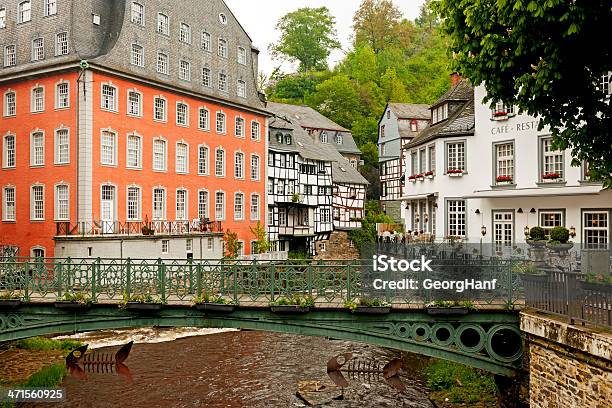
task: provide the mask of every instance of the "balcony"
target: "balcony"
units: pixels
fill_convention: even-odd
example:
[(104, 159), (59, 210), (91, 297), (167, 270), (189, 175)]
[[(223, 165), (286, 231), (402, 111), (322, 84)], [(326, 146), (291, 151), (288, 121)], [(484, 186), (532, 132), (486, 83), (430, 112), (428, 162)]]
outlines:
[(130, 221), (126, 222), (112, 221), (96, 221), (72, 223), (68, 222), (56, 222), (56, 236), (60, 237), (67, 236), (144, 236), (167, 235), (204, 234), (219, 233), (223, 233), (222, 225), (220, 221), (211, 221), (207, 219), (196, 219), (192, 221), (183, 221), (179, 220), (173, 221)]
[(280, 226), (279, 229), (279, 235), (286, 235), (303, 237), (306, 236), (314, 236), (315, 234), (314, 230), (314, 226)]

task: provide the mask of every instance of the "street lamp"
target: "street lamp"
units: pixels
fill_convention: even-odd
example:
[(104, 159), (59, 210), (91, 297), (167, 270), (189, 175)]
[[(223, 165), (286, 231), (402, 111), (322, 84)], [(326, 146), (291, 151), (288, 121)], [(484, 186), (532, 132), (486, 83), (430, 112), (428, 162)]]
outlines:
[(569, 230), (569, 235), (573, 238), (575, 238), (576, 234), (576, 228), (573, 226), (571, 226)]
[(524, 230), (524, 234), (525, 236), (529, 236), (530, 234), (530, 230), (529, 226), (525, 226)]
[(485, 236), (487, 232), (486, 230), (486, 226), (483, 225), (481, 228), (481, 235), (484, 237)]

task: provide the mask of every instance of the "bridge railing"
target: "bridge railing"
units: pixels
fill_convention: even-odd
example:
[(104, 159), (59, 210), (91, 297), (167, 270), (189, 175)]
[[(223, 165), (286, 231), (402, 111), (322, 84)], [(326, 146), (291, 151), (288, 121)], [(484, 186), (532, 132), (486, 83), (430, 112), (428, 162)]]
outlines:
[(94, 302), (117, 303), (137, 295), (150, 295), (153, 299), (168, 303), (184, 303), (202, 295), (221, 296), (235, 304), (252, 305), (266, 305), (283, 297), (312, 296), (318, 305), (339, 305), (365, 297), (380, 299), (396, 305), (408, 305), (422, 307), (436, 301), (472, 302), (478, 304), (512, 306), (521, 304), (523, 292), (518, 275), (512, 272), (512, 262), (503, 260), (466, 260), (458, 264), (454, 259), (437, 259), (432, 265), (434, 272), (407, 273), (401, 276), (384, 275), (386, 279), (415, 279), (421, 283), (425, 280), (462, 280), (469, 279), (495, 281), (496, 287), (489, 290), (459, 292), (455, 290), (429, 289), (421, 285), (418, 290), (371, 292), (371, 261), (352, 260), (298, 261), (293, 260), (274, 262), (216, 260), (106, 259), (79, 259), (75, 258), (55, 259), (14, 258), (0, 262), (0, 292), (15, 292), (28, 301), (52, 301), (70, 292), (83, 293)]

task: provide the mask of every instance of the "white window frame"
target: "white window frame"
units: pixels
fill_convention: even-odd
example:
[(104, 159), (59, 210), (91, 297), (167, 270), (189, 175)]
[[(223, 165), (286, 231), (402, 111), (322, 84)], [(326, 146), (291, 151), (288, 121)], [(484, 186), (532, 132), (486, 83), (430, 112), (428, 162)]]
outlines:
[(57, 0), (45, 0), (44, 3), (44, 16), (47, 17), (52, 16), (57, 14)]
[[(251, 153), (251, 158), (250, 177), (252, 181), (259, 181), (260, 179), (260, 166), (261, 160), (259, 155), (253, 153), (252, 155)], [(256, 161), (256, 163), (253, 162)]]
[[(221, 147), (217, 147), (215, 150), (215, 176), (220, 178), (225, 177), (226, 173), (226, 155), (227, 157), (225, 150)], [(220, 162), (218, 153), (221, 152), (222, 156), (221, 155), (222, 160)], [(221, 172), (219, 172), (219, 169), (221, 169)]]
[[(26, 0), (19, 3), (18, 6), (17, 20), (19, 24), (31, 21), (31, 15), (32, 11), (31, 6), (32, 6), (30, 0)], [(26, 7), (27, 4), (27, 9)]]
[(0, 9), (0, 29), (2, 29), (6, 28), (6, 8), (2, 7)]
[[(215, 193), (215, 220), (220, 221), (225, 220), (226, 214), (226, 192), (218, 189)], [(221, 200), (218, 198), (221, 197)]]
[(219, 91), (226, 93), (230, 92), (229, 91), (229, 81), (227, 73), (223, 72), (219, 72), (218, 77), (218, 87)]
[[(168, 114), (168, 102), (167, 98), (166, 98), (161, 95), (159, 95), (154, 97), (153, 110), (153, 120), (157, 122), (161, 122), (165, 123), (167, 122)], [(158, 116), (159, 108), (160, 108), (157, 103), (157, 101), (163, 101), (163, 108), (161, 111), (163, 118), (159, 118)]]
[(143, 4), (137, 2), (133, 2), (131, 3), (130, 14), (130, 21), (135, 24), (142, 26), (146, 25), (145, 24), (145, 8)]
[[(55, 84), (55, 109), (65, 109), (70, 108), (70, 82), (62, 80)], [(66, 90), (65, 94), (59, 90), (60, 88), (65, 86)]]
[[(117, 113), (118, 109), (118, 103), (119, 94), (118, 87), (110, 83), (101, 83), (101, 110)], [(107, 92), (105, 95), (105, 90), (112, 90), (112, 94)]]
[[(181, 140), (176, 142), (175, 147), (175, 172), (178, 174), (189, 174), (189, 145), (185, 140)], [(185, 156), (180, 160), (184, 160), (182, 163), (179, 159), (179, 151), (184, 147)], [(180, 165), (183, 163), (184, 167)]]
[[(583, 240), (583, 247), (588, 248), (609, 249), (610, 245), (610, 209), (596, 209), (590, 210), (583, 210), (581, 215), (583, 228), (582, 234)], [(589, 242), (588, 235), (590, 230), (598, 235), (590, 238), (596, 238), (596, 242)], [(597, 215), (597, 225), (595, 226), (587, 221), (587, 216), (592, 216), (590, 221), (594, 221), (593, 216)], [(599, 223), (600, 219), (605, 220), (605, 226), (600, 226)], [(604, 234), (600, 234), (603, 230)]]
[[(154, 221), (165, 220), (167, 219), (167, 190), (165, 187), (157, 185), (152, 188), (152, 199), (151, 203), (152, 207), (152, 218)], [(156, 208), (156, 204), (158, 203), (156, 199), (156, 191), (161, 192), (161, 207), (158, 214)]]
[[(552, 146), (553, 141), (551, 136), (540, 137), (540, 167), (540, 182), (563, 182), (566, 176), (565, 167), (565, 151), (554, 150)], [(557, 179), (547, 180), (542, 177), (548, 173), (557, 173), (561, 176)]]
[(191, 26), (185, 22), (181, 22), (179, 28), (179, 41), (187, 44), (191, 44), (192, 37), (191, 34)]
[(158, 52), (157, 54), (156, 65), (156, 69), (157, 73), (163, 74), (165, 75), (169, 75), (169, 57), (167, 53), (162, 52)]
[(250, 218), (252, 221), (256, 221), (260, 220), (261, 206), (260, 201), (260, 195), (256, 193), (252, 193), (250, 196)]
[(256, 120), (252, 120), (254, 121), (251, 121), (251, 140), (257, 141), (260, 140), (261, 134), (261, 127), (260, 123)]
[(242, 98), (246, 98), (247, 96), (246, 87), (246, 83), (244, 80), (240, 79), (237, 82), (237, 96)]
[(37, 37), (39, 38), (35, 38), (32, 40), (31, 55), (31, 61), (35, 62), (36, 61), (40, 61), (45, 59), (44, 38), (42, 37)]
[[(45, 221), (45, 186), (42, 184), (35, 184), (30, 186), (30, 221)], [(37, 192), (39, 188), (41, 192), (41, 198), (37, 200)], [(37, 208), (37, 202), (41, 202), (43, 207)], [(40, 210), (40, 213), (37, 211)]]
[(176, 125), (183, 127), (189, 127), (190, 117), (189, 110), (189, 106), (187, 102), (181, 101), (176, 101)]
[[(237, 179), (241, 180), (245, 179), (245, 155), (244, 153), (240, 151), (236, 151), (234, 157), (234, 178)], [(239, 157), (241, 161), (239, 163)]]
[(222, 58), (228, 58), (229, 49), (228, 42), (227, 40), (223, 38), (219, 38), (218, 41), (218, 56)]
[(136, 43), (132, 43), (131, 46), (131, 56), (130, 61), (131, 65), (139, 67), (144, 67), (144, 47), (141, 45)]
[(446, 173), (450, 170), (462, 170), (465, 174), (466, 170), (466, 144), (463, 140), (461, 141), (452, 141), (446, 142)]
[(245, 65), (246, 67), (247, 63), (247, 53), (245, 48), (241, 46), (240, 45), (237, 49), (237, 60), (238, 64)]
[(216, 133), (221, 134), (226, 134), (227, 132), (227, 115), (225, 112), (221, 111), (217, 111), (216, 114)]
[(169, 254), (170, 240), (168, 239), (164, 239), (162, 240), (161, 241), (161, 253), (164, 254)]
[[(59, 183), (54, 186), (54, 219), (57, 221), (66, 221), (70, 220), (70, 189), (68, 184), (64, 183)], [(60, 189), (65, 189), (66, 196), (62, 198), (61, 194)]]
[[(100, 165), (105, 166), (117, 167), (117, 159), (118, 139), (117, 132), (111, 129), (101, 129), (100, 136)], [(105, 149), (103, 148), (104, 144), (104, 137), (108, 134), (112, 135), (112, 156), (110, 161), (106, 160), (105, 155)]]
[(446, 203), (447, 236), (452, 236), (467, 237), (467, 204), (465, 200), (459, 199), (448, 199)]
[[(17, 198), (17, 194), (16, 187), (12, 185), (7, 185), (2, 187), (2, 222), (15, 222), (17, 218), (17, 208), (16, 204)], [(8, 191), (12, 189), (12, 207), (10, 211), (9, 210)]]
[(204, 107), (200, 107), (198, 111), (198, 129), (208, 131), (210, 130), (210, 111), (208, 108)]
[[(245, 219), (244, 209), (245, 205), (245, 195), (243, 192), (239, 191), (235, 193), (234, 194), (234, 205), (233, 210), (234, 216), (234, 220), (238, 220), (240, 221)], [(239, 201), (240, 198), (240, 203)]]
[[(134, 184), (126, 186), (126, 221), (130, 222), (142, 220), (142, 190), (140, 186)], [(132, 200), (131, 199), (131, 191), (136, 190), (136, 199), (135, 204), (136, 216), (130, 216)]]
[(209, 208), (210, 200), (210, 195), (208, 189), (199, 189), (198, 192), (198, 219), (206, 218), (210, 218), (209, 216), (210, 206)]
[[(143, 117), (143, 94), (137, 90), (133, 89), (129, 89), (126, 94), (127, 100), (127, 115), (134, 117)], [(134, 104), (134, 102), (131, 98), (134, 94), (138, 97)]]
[(205, 29), (201, 34), (201, 47), (204, 51), (211, 52), (212, 46), (212, 38), (210, 34)]
[(160, 12), (157, 16), (157, 31), (158, 33), (163, 35), (168, 36), (170, 35), (170, 19), (168, 15)]
[(206, 66), (202, 68), (202, 79), (201, 83), (203, 87), (211, 88), (212, 86), (212, 70), (207, 66)]
[[(17, 105), (16, 101), (17, 99), (17, 95), (15, 91), (8, 89), (4, 94), (4, 99), (3, 97), (4, 103), (4, 117), (15, 117), (17, 112)], [(12, 95), (12, 101), (9, 102), (9, 99)]]
[(30, 95), (30, 113), (40, 113), (44, 112), (45, 108), (45, 90), (44, 86), (36, 84), (31, 90)]
[[(514, 141), (509, 141), (505, 142), (494, 143), (495, 165), (495, 178), (502, 176), (508, 176), (512, 178), (511, 185), (515, 180), (515, 148)], [(496, 179), (494, 183), (498, 183)]]
[[(6, 169), (16, 168), (17, 153), (16, 150), (16, 134), (9, 133), (3, 136), (3, 145), (2, 143), (3, 154), (2, 167)], [(12, 139), (12, 149), (9, 151), (8, 142), (9, 139)], [(12, 156), (8, 154), (12, 152)]]
[(55, 49), (55, 56), (68, 55), (69, 53), (68, 32), (61, 32), (56, 34)]
[[(41, 167), (45, 165), (45, 132), (39, 129), (36, 129), (30, 133), (30, 167)], [(40, 146), (37, 146), (37, 138), (40, 138)], [(40, 151), (37, 150), (40, 149)]]
[[(126, 168), (131, 169), (142, 169), (142, 158), (143, 138), (139, 134), (132, 132), (134, 133), (128, 133), (126, 139)], [(130, 144), (132, 140), (138, 140), (136, 148), (135, 155), (131, 155), (131, 151), (135, 149)], [(134, 164), (131, 160), (131, 157), (135, 158), (136, 162)]]
[[(209, 175), (210, 159), (210, 150), (208, 146), (204, 144), (200, 144), (198, 147), (198, 175)], [(203, 150), (205, 153), (204, 155), (202, 154)]]
[[(64, 165), (70, 163), (70, 132), (68, 128), (62, 127), (54, 130), (54, 165)], [(60, 144), (60, 132), (63, 136), (64, 132), (66, 133), (67, 139), (65, 144), (66, 146), (65, 150), (61, 149), (63, 144)], [(63, 157), (63, 151), (67, 152), (66, 153), (66, 158)]]
[[(168, 164), (168, 141), (161, 137), (157, 137), (153, 139), (152, 148), (152, 167), (154, 172), (167, 172)], [(156, 155), (160, 152), (156, 152), (156, 147), (160, 142), (163, 146), (163, 150), (162, 154), (163, 162), (163, 167), (156, 166)]]
[(184, 59), (180, 59), (179, 62), (179, 79), (185, 81), (191, 81), (191, 63), (188, 61)]
[(9, 44), (4, 47), (4, 67), (8, 67), (15, 66), (16, 64), (16, 45), (14, 44)]
[[(188, 196), (188, 190), (182, 187), (176, 189), (175, 196), (175, 220), (185, 221), (189, 219), (188, 205), (189, 201)], [(182, 201), (179, 201), (179, 197), (182, 193)], [(179, 207), (182, 206), (182, 208)]]
[(246, 122), (244, 118), (240, 116), (236, 116), (235, 119), (235, 136), (239, 138), (245, 138), (245, 132)]

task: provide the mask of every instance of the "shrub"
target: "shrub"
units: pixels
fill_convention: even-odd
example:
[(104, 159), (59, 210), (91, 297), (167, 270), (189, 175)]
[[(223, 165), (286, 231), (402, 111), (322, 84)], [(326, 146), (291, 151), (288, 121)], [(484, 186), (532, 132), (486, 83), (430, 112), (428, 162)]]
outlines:
[(452, 403), (471, 403), (484, 402), (491, 398), (497, 394), (497, 389), (492, 375), (488, 375), (476, 369), (452, 362), (436, 360), (426, 368), (425, 372), (427, 379), (427, 386), (433, 391), (443, 391)]
[(569, 231), (566, 227), (557, 226), (552, 229), (550, 236), (550, 240), (553, 241), (557, 241), (561, 243), (567, 243), (569, 239)]
[(20, 349), (33, 350), (73, 350), (83, 345), (81, 342), (73, 340), (55, 340), (42, 337), (33, 337), (19, 340), (15, 343), (15, 347)]
[(545, 239), (545, 233), (544, 229), (538, 226), (535, 226), (531, 228), (529, 233), (530, 239), (536, 241)]
[(29, 388), (46, 388), (57, 387), (62, 381), (67, 374), (66, 368), (64, 364), (52, 364), (54, 365), (47, 366), (32, 375), (24, 385), (24, 387)]

